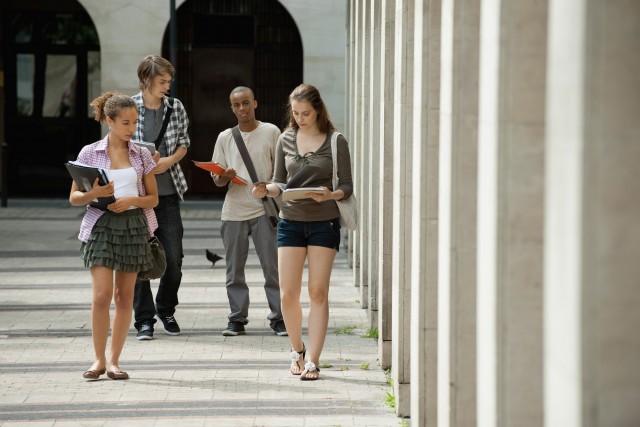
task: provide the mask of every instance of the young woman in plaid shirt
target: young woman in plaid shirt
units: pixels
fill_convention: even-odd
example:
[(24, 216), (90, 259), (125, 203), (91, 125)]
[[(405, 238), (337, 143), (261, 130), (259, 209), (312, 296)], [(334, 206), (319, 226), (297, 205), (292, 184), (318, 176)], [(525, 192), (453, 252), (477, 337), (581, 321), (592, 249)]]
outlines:
[[(95, 198), (114, 196), (116, 201), (108, 205), (106, 212), (88, 205), (81, 225), (80, 235), (82, 259), (91, 272), (93, 291), (91, 322), (94, 348), (96, 359), (90, 369), (82, 375), (86, 379), (95, 380), (105, 373), (112, 379), (129, 379), (128, 374), (119, 368), (119, 359), (131, 322), (131, 309), (137, 272), (150, 268), (152, 259), (147, 241), (157, 227), (156, 219), (152, 208), (158, 204), (156, 181), (152, 172), (155, 164), (148, 150), (139, 148), (130, 141), (136, 127), (138, 116), (136, 105), (130, 97), (108, 91), (90, 103), (95, 111), (95, 119), (101, 123), (107, 121), (110, 131), (104, 139), (83, 147), (77, 158), (80, 163), (108, 170), (111, 182), (101, 187), (96, 179), (90, 191), (82, 192), (74, 182), (71, 187), (70, 202), (73, 206), (87, 205)], [(110, 354), (110, 360), (106, 359), (106, 348), (110, 325), (110, 306), (113, 298), (115, 302), (115, 313), (113, 318)]]

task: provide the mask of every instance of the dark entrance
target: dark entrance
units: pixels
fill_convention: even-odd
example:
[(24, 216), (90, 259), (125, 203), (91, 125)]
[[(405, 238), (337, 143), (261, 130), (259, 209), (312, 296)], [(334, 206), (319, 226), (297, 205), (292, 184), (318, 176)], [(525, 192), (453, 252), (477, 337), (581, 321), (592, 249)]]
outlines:
[(49, 197), (68, 196), (70, 179), (64, 165), (65, 160), (75, 159), (82, 146), (100, 138), (100, 125), (94, 121), (88, 107), (89, 101), (99, 94), (100, 70), (99, 41), (93, 22), (78, 2), (74, 0), (46, 1), (24, 0), (3, 0), (1, 29), (5, 93), (4, 128), (5, 140), (8, 144), (8, 193), (11, 197), (32, 196), (45, 196)]
[[(258, 101), (257, 118), (282, 128), (287, 98), (292, 89), (302, 82), (303, 68), (303, 55), (300, 35), (296, 25), (288, 11), (277, 0), (188, 0), (177, 9), (178, 32), (177, 39), (176, 96), (182, 100), (190, 117), (191, 150), (182, 163), (190, 188), (186, 197), (225, 192), (215, 187), (207, 173), (192, 166), (191, 160), (211, 160), (216, 138), (220, 132), (236, 123), (229, 104), (229, 93), (235, 87), (240, 85), (252, 87)], [(169, 36), (167, 28), (164, 39), (163, 57), (169, 58)]]

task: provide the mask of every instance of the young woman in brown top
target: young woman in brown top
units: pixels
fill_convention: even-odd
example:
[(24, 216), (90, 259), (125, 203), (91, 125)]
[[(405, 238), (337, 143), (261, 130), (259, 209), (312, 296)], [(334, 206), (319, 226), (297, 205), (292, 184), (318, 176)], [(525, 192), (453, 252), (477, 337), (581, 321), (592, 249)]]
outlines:
[[(284, 202), (281, 209), (277, 235), (279, 276), (283, 314), (292, 347), (290, 372), (294, 375), (300, 375), (301, 380), (315, 380), (319, 378), (319, 361), (326, 335), (329, 315), (328, 300), (329, 283), (335, 256), (339, 248), (340, 238), (339, 212), (335, 201), (350, 197), (353, 190), (348, 143), (342, 135), (337, 138), (339, 188), (332, 189), (332, 171), (331, 138), (335, 128), (317, 89), (310, 84), (302, 84), (294, 89), (289, 98), (289, 126), (280, 137), (277, 144), (273, 182), (268, 184), (257, 184), (252, 193), (257, 197), (276, 197), (287, 187), (323, 187), (323, 194), (306, 193), (307, 198)], [(310, 304), (308, 319), (308, 346), (309, 356), (305, 365), (306, 349), (302, 339), (302, 311), (300, 299), (305, 260), (308, 264), (308, 289)]]

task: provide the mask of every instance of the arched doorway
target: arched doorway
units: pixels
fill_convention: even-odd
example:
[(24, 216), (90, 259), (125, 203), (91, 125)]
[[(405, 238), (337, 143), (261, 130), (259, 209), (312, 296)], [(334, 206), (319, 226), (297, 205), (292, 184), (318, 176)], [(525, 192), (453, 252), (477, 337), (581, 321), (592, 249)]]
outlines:
[[(191, 166), (191, 160), (211, 160), (215, 141), (219, 132), (237, 123), (230, 109), (228, 96), (231, 90), (238, 85), (250, 86), (254, 91), (258, 101), (257, 118), (282, 127), (288, 93), (303, 80), (303, 55), (300, 34), (293, 19), (286, 9), (276, 0), (188, 0), (177, 9), (177, 33), (176, 95), (184, 103), (190, 118), (191, 149), (183, 164), (190, 188), (187, 197), (214, 193), (222, 193), (226, 190), (215, 187), (207, 173)], [(163, 56), (169, 59), (169, 32), (167, 27), (163, 45)]]
[(5, 100), (4, 121), (3, 126), (8, 149), (8, 193), (12, 196), (68, 196), (71, 181), (63, 164), (68, 160), (76, 158), (81, 147), (100, 138), (100, 125), (94, 121), (88, 106), (89, 101), (100, 93), (100, 65), (99, 42), (95, 26), (82, 6), (75, 0), (46, 1), (38, 0), (3, 0), (2, 5), (2, 42)]

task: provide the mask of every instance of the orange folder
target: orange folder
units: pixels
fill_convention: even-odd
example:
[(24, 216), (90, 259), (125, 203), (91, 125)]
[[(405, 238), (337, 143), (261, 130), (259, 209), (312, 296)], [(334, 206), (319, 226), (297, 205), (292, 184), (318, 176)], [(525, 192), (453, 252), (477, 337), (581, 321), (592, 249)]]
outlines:
[[(200, 168), (220, 176), (224, 172), (225, 168), (215, 162), (205, 162), (193, 161), (196, 166)], [(241, 185), (247, 185), (247, 180), (244, 179), (236, 175), (231, 181), (235, 183)]]

